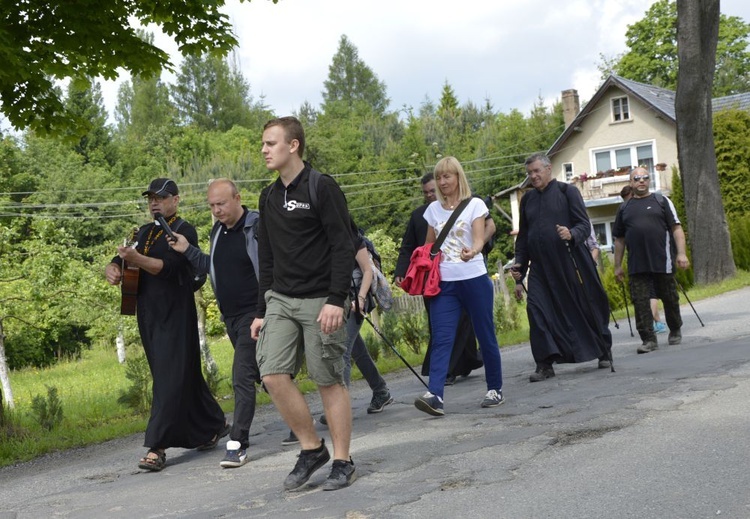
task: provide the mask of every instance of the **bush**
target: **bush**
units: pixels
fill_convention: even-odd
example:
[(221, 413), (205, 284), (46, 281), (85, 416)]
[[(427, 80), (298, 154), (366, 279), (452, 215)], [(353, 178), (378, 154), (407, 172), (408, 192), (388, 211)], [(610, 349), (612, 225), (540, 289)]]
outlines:
[(10, 369), (20, 369), (26, 367), (44, 368), (49, 366), (61, 359), (79, 359), (84, 348), (89, 349), (92, 343), (86, 333), (88, 328), (83, 326), (72, 324), (66, 324), (61, 326), (45, 328), (25, 327), (21, 333), (10, 334), (5, 340), (7, 360)]
[[(512, 295), (506, 305), (505, 299), (502, 295), (499, 297), (495, 297), (494, 306), (494, 317), (496, 333), (505, 333), (521, 329), (521, 308), (523, 308), (523, 303), (518, 301)], [(505, 281), (511, 295), (515, 288), (515, 281), (511, 278), (506, 276)]]
[(362, 336), (366, 347), (369, 354), (373, 361), (376, 363), (380, 356), (381, 346), (381, 340), (374, 334), (363, 334)]
[(32, 415), (39, 425), (45, 430), (50, 431), (62, 422), (63, 418), (63, 412), (62, 403), (58, 396), (57, 388), (54, 386), (47, 386), (47, 398), (40, 395), (33, 396), (32, 405)]
[(144, 354), (127, 356), (125, 376), (131, 383), (129, 387), (125, 390), (120, 392), (117, 402), (130, 408), (140, 414), (145, 414), (150, 411), (152, 400), (152, 380), (150, 371), (147, 360)]
[(740, 215), (735, 215), (730, 219), (729, 226), (733, 256), (736, 267), (743, 270), (750, 270), (750, 214), (745, 213)]
[[(422, 346), (424, 345), (426, 351), (426, 346), (429, 341), (429, 334), (425, 312), (408, 312), (399, 314), (398, 323), (398, 329), (400, 332), (400, 337), (406, 344), (412, 352), (418, 355), (422, 352)], [(395, 334), (388, 337), (395, 337)]]

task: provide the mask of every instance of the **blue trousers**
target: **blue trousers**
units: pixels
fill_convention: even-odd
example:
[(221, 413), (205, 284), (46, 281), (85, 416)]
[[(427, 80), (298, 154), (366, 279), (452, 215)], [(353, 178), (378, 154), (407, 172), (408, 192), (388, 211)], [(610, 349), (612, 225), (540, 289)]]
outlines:
[(492, 282), (486, 274), (471, 279), (456, 281), (440, 281), (440, 294), (430, 300), (430, 315), (432, 339), (432, 349), (430, 358), (429, 391), (443, 398), (445, 380), (448, 373), (450, 359), (458, 323), (462, 309), (470, 316), (484, 362), (487, 389), (500, 391), (502, 387), (502, 378), (501, 357), (495, 331), (493, 315), (493, 304), (494, 292)]

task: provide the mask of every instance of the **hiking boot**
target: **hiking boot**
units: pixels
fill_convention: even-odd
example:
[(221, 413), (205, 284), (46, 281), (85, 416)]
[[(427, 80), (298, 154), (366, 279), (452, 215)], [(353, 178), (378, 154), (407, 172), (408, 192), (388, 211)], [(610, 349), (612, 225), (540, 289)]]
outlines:
[(668, 338), (668, 344), (671, 345), (676, 345), (680, 344), (682, 339), (681, 331), (680, 329), (673, 331), (671, 329)]
[(433, 416), (444, 416), (443, 402), (441, 398), (427, 391), (423, 396), (416, 398), (414, 404), (417, 409)]
[(325, 445), (324, 439), (321, 439), (321, 445), (318, 449), (312, 450), (301, 450), (294, 468), (284, 480), (284, 490), (294, 490), (304, 485), (315, 471), (319, 469), (327, 463), (330, 459), (330, 454)]
[(535, 382), (542, 381), (555, 376), (554, 370), (552, 366), (546, 366), (538, 365), (536, 370), (529, 378), (530, 382)]
[(382, 412), (385, 406), (390, 404), (394, 401), (388, 390), (385, 391), (374, 393), (370, 404), (367, 409), (367, 413), (370, 414), (378, 413)]
[(286, 438), (281, 442), (282, 446), (288, 446), (295, 445), (299, 443), (299, 441), (294, 432), (290, 430), (289, 432), (289, 436)]
[(224, 459), (220, 462), (220, 466), (224, 468), (234, 468), (241, 467), (249, 461), (247, 454), (246, 449), (241, 448), (241, 443), (237, 441), (231, 440), (227, 442), (227, 450)]
[(653, 329), (654, 333), (658, 334), (665, 333), (667, 329), (665, 323), (659, 321), (655, 321), (654, 324)]
[(356, 480), (357, 476), (352, 459), (350, 457), (349, 461), (341, 460), (334, 460), (330, 474), (321, 487), (325, 491), (329, 491), (341, 489), (350, 486), (352, 482)]
[(645, 341), (641, 346), (637, 348), (637, 353), (639, 354), (648, 353), (658, 349), (658, 343), (655, 341)]
[(489, 408), (496, 407), (505, 403), (505, 400), (502, 393), (502, 390), (498, 391), (493, 389), (488, 391), (481, 404), (481, 408)]

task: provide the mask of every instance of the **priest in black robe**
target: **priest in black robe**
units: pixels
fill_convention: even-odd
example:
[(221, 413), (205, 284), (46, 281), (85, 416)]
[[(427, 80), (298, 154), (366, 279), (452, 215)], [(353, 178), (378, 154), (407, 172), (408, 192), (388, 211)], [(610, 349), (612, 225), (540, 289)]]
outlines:
[[(106, 280), (113, 285), (119, 284), (123, 260), (140, 268), (136, 306), (136, 312), (140, 336), (153, 380), (151, 413), (146, 432), (144, 444), (149, 452), (139, 461), (139, 468), (156, 472), (163, 469), (166, 463), (165, 449), (172, 447), (207, 449), (215, 447), (219, 439), (229, 432), (222, 409), (210, 392), (202, 374), (192, 269), (186, 257), (170, 248), (164, 228), (153, 221), (138, 230), (136, 247), (118, 247), (118, 254), (105, 269)], [(185, 236), (191, 244), (198, 246), (197, 234), (194, 227), (177, 216), (179, 198), (177, 185), (171, 179), (155, 179), (143, 194), (148, 199), (151, 216), (161, 213), (171, 229)]]
[(591, 226), (581, 194), (576, 187), (553, 180), (550, 160), (545, 154), (533, 154), (525, 163), (529, 182), (533, 188), (522, 196), (520, 207), (520, 224), (515, 246), (515, 260), (511, 270), (516, 282), (516, 296), (520, 299), (523, 294), (523, 281), (528, 271), (527, 311), (530, 330), (530, 343), (537, 369), (530, 377), (531, 382), (541, 381), (554, 376), (553, 363), (578, 363), (599, 359), (598, 368), (611, 368), (611, 353), (612, 337), (608, 328), (609, 316), (609, 304), (594, 263), (585, 243), (590, 234)]

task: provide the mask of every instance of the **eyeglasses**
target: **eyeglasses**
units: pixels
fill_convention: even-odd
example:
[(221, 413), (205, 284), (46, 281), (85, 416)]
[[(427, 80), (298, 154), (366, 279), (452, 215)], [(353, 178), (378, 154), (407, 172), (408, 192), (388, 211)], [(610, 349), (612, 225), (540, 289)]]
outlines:
[(650, 177), (647, 173), (646, 175), (637, 175), (633, 176), (633, 181), (636, 182), (640, 182), (641, 180), (646, 181), (647, 181), (651, 178)]
[(146, 197), (149, 202), (160, 202), (165, 200), (169, 198), (174, 195), (172, 195), (160, 196), (152, 194), (150, 194)]

